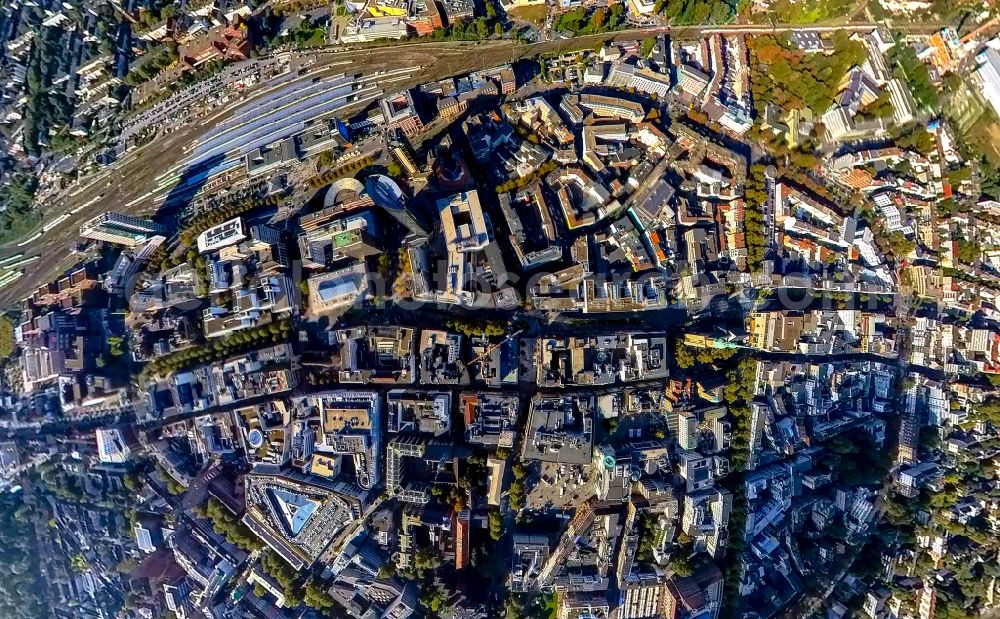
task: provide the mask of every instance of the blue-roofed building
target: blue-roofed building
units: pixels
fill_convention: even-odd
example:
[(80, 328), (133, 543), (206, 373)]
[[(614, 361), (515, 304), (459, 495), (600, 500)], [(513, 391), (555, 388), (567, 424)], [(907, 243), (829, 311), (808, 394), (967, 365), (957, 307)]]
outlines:
[(320, 299), (327, 302), (349, 296), (357, 296), (359, 289), (357, 283), (352, 280), (343, 281), (341, 280), (326, 281), (319, 285), (318, 290)]
[(365, 187), (366, 191), (375, 203), (406, 228), (409, 233), (415, 237), (425, 238), (429, 236), (425, 228), (413, 213), (406, 207), (404, 194), (397, 184), (389, 177), (382, 175), (375, 174), (368, 177)]
[(289, 535), (293, 537), (300, 533), (319, 506), (319, 502), (313, 500), (302, 494), (279, 488), (269, 488), (268, 491), (275, 510), (278, 514)]

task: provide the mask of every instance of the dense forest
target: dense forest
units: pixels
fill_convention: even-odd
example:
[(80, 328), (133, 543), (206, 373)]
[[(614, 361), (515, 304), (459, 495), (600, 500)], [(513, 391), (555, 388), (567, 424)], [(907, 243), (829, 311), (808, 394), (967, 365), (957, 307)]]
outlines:
[(33, 200), (37, 185), (37, 180), (31, 175), (27, 173), (16, 172), (10, 175), (8, 184), (0, 187), (0, 242), (6, 242), (26, 236), (41, 220), (41, 215), (34, 205)]
[(724, 23), (729, 21), (736, 12), (736, 3), (723, 0), (656, 0), (654, 11), (660, 13), (674, 25), (681, 25), (711, 23)]
[(0, 499), (0, 616), (9, 619), (47, 617), (43, 596), (38, 585), (38, 566), (35, 548), (35, 532), (30, 520), (30, 510), (23, 502), (21, 494), (1, 494)]
[(852, 66), (861, 64), (865, 58), (865, 48), (860, 42), (850, 40), (847, 33), (839, 31), (833, 35), (834, 51), (830, 54), (807, 54), (790, 46), (786, 40), (768, 36), (761, 36), (751, 39), (751, 49), (756, 60), (755, 66), (767, 67), (766, 71), (759, 71), (752, 82), (755, 104), (761, 111), (769, 100), (783, 109), (808, 108), (818, 114), (825, 112), (833, 102), (842, 78)]
[(31, 154), (40, 156), (43, 143), (47, 143), (47, 137), (49, 130), (69, 123), (72, 118), (73, 108), (66, 94), (66, 85), (62, 84), (58, 87), (54, 87), (53, 80), (69, 60), (64, 51), (63, 31), (57, 28), (47, 27), (40, 29), (34, 41), (29, 59), (26, 78), (27, 104), (25, 124), (24, 147)]

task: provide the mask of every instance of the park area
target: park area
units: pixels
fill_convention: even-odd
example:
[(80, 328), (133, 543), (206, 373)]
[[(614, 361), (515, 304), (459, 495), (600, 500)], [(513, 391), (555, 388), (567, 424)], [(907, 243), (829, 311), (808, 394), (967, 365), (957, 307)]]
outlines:
[(508, 11), (508, 16), (513, 19), (519, 21), (532, 23), (536, 25), (543, 25), (548, 14), (548, 5), (544, 3), (541, 4), (528, 6), (521, 6), (513, 8)]
[(798, 24), (802, 25), (819, 23), (831, 20), (844, 20), (856, 10), (860, 9), (863, 5), (862, 0), (779, 0), (770, 5), (766, 13), (761, 14), (779, 23)]

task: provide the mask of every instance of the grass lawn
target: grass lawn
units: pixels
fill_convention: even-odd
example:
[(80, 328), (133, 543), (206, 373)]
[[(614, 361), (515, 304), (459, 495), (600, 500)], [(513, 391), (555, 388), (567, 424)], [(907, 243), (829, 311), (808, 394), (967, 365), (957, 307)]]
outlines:
[(4, 244), (19, 240), (28, 237), (42, 223), (43, 217), (42, 213), (36, 208), (21, 214), (11, 214), (3, 218), (3, 225), (0, 229), (0, 244)]
[(311, 36), (307, 39), (303, 45), (305, 47), (313, 47), (325, 45), (327, 44), (326, 31), (325, 27), (315, 29)]
[(545, 605), (543, 610), (546, 613), (542, 616), (552, 619), (556, 619), (558, 616), (558, 601), (556, 593), (552, 593), (547, 596), (545, 600)]
[(525, 6), (512, 8), (507, 14), (513, 19), (533, 23), (537, 25), (543, 25), (548, 13), (548, 8), (547, 4), (541, 4), (539, 5)]
[(986, 111), (985, 104), (977, 93), (973, 92), (966, 82), (956, 77), (949, 89), (948, 96), (946, 100), (945, 111), (960, 132), (964, 134), (970, 133), (977, 122), (981, 121)]
[(824, 21), (843, 17), (851, 13), (860, 3), (856, 0), (779, 0), (771, 5), (770, 12), (774, 12), (776, 20), (780, 23), (801, 24), (812, 24)]
[(1000, 124), (992, 113), (987, 113), (983, 114), (977, 122), (973, 124), (965, 139), (977, 150), (1000, 161)]

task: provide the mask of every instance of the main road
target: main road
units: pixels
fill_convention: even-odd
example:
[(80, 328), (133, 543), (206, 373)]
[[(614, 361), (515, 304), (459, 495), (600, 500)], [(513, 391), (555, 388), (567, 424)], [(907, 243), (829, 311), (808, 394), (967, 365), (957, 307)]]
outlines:
[[(248, 90), (241, 98), (220, 112), (188, 118), (168, 134), (126, 154), (117, 162), (96, 174), (83, 178), (43, 205), (44, 223), (30, 235), (0, 248), (0, 259), (22, 253), (40, 258), (23, 267), (24, 276), (0, 289), (0, 308), (12, 304), (27, 296), (40, 285), (58, 276), (78, 259), (71, 251), (81, 223), (102, 212), (111, 210), (137, 215), (152, 215), (156, 177), (182, 160), (187, 147), (204, 132), (233, 114), (236, 109), (269, 92), (268, 84), (264, 83)], [(692, 39), (708, 34), (770, 34), (801, 30), (821, 32), (846, 31), (868, 31), (879, 25), (871, 22), (852, 22), (835, 25), (798, 26), (790, 24), (753, 25), (732, 24), (726, 25), (710, 24), (674, 27), (653, 26), (530, 44), (522, 44), (503, 39), (474, 42), (450, 42), (416, 41), (402, 44), (370, 47), (320, 47), (299, 54), (314, 61), (309, 70), (313, 75), (331, 71), (366, 74), (407, 66), (417, 68), (409, 80), (395, 85), (399, 89), (430, 81), (528, 58), (594, 48), (602, 42), (635, 40), (663, 33), (682, 39)], [(910, 34), (925, 34), (941, 29), (942, 23), (895, 25), (895, 30)]]

